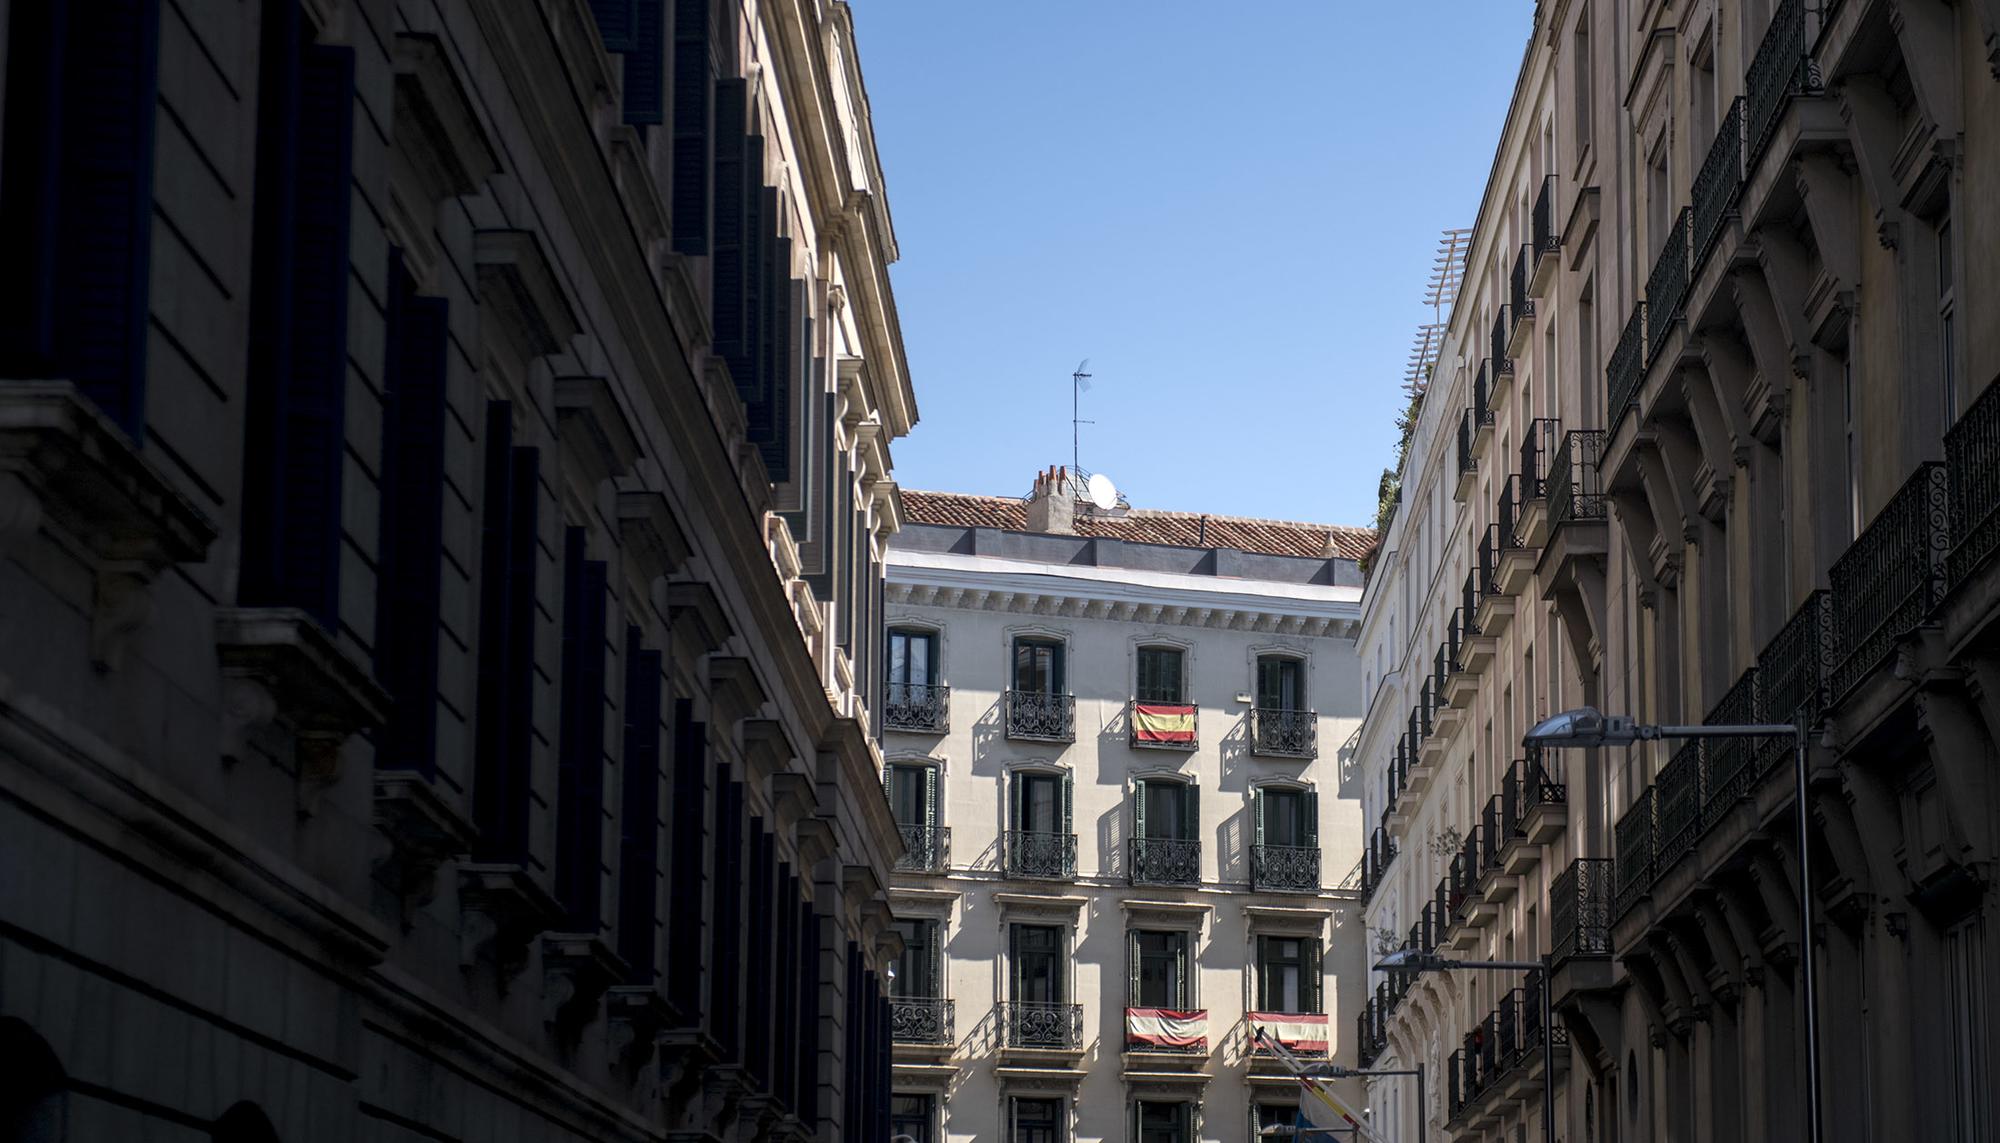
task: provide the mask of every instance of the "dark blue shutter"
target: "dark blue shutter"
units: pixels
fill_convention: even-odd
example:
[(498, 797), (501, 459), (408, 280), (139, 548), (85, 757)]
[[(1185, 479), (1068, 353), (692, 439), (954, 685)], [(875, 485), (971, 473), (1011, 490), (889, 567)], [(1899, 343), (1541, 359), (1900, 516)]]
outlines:
[(721, 1050), (721, 1063), (741, 1062), (740, 1041), (742, 994), (740, 989), (743, 945), (742, 915), (745, 874), (745, 817), (743, 785), (727, 775), (719, 786), (717, 802), (715, 908), (711, 936), (710, 962), (712, 989), (709, 999), (710, 1029)]
[(772, 835), (765, 829), (761, 816), (752, 815), (751, 820), (751, 838), (747, 965), (749, 986), (746, 993), (748, 1035), (745, 1040), (748, 1071), (761, 1087), (769, 1088), (773, 1052), (771, 1020), (772, 1012), (772, 971), (773, 937), (771, 924), (773, 901), (774, 847)]
[[(635, 41), (636, 13), (640, 0), (589, 0), (600, 37), (608, 52), (621, 53), (631, 51)], [(658, 0), (651, 0), (657, 6)]]
[(379, 543), (379, 584), (375, 655), (376, 672), (392, 699), (388, 720), (378, 740), (378, 765), (415, 770), (429, 776), (435, 773), (445, 484), (444, 458), (447, 421), (448, 302), (438, 298), (418, 297), (400, 251), (391, 251), (383, 376), (383, 464)]
[(4, 120), (0, 120), (0, 140), (4, 140), (5, 162), (0, 164), (0, 249), (8, 252), (0, 261), (0, 371), (9, 376), (61, 376), (54, 362), (54, 318), (57, 310), (56, 275), (59, 254), (63, 128), (63, 67), (71, 15), (67, 0), (13, 5), (7, 33), (9, 46), (5, 76)]
[(633, 973), (632, 983), (647, 984), (655, 978), (659, 841), (660, 735), (662, 708), (662, 654), (643, 648), (640, 628), (633, 626), (626, 631), (619, 880), (618, 951)]
[(705, 860), (709, 850), (706, 737), (706, 724), (693, 719), (691, 701), (679, 698), (674, 705), (672, 816), (673, 821), (668, 910), (675, 923), (668, 928), (667, 996), (684, 1018), (694, 1020), (703, 1007), (701, 994), (702, 940), (713, 920), (704, 906)]
[(565, 533), (564, 596), (561, 669), (562, 675), (558, 766), (556, 886), (574, 932), (595, 933), (601, 920), (602, 827), (604, 809), (607, 571), (605, 562), (586, 559), (586, 530), (572, 526)]
[(820, 995), (820, 922), (809, 903), (799, 902), (798, 907), (803, 938), (801, 943), (802, 955), (799, 966), (799, 985), (801, 996), (798, 1019), (793, 1031), (797, 1056), (795, 1073), (797, 1092), (794, 1103), (795, 1112), (809, 1129), (818, 1122), (817, 1088), (818, 1082)]
[(501, 842), (514, 861), (525, 865), (529, 855), (529, 831), (535, 696), (535, 633), (537, 622), (536, 585), (539, 554), (538, 523), (540, 499), (539, 449), (515, 446), (509, 458), (509, 500), (507, 638), (504, 719), (505, 738)]
[(768, 398), (768, 369), (764, 350), (770, 315), (767, 302), (769, 290), (771, 260), (775, 252), (775, 236), (771, 233), (776, 205), (775, 190), (761, 185), (765, 144), (761, 136), (751, 136), (746, 145), (746, 183), (749, 241), (746, 258), (746, 334), (731, 367), (738, 393), (745, 406), (747, 435), (754, 444), (768, 433), (768, 425), (762, 422)]
[(702, 0), (677, 0), (674, 11), (673, 42), (673, 140), (671, 186), (672, 249), (679, 254), (700, 255), (709, 253), (711, 175), (714, 162), (712, 145), (713, 71), (710, 55), (708, 4)]
[(625, 52), (623, 74), (623, 121), (630, 125), (653, 126), (664, 124), (666, 115), (667, 51), (664, 0), (626, 0), (636, 5), (632, 13), (633, 31), (630, 48)]
[(533, 714), (536, 534), (539, 492), (539, 451), (512, 445), (512, 407), (505, 401), (488, 402), (482, 539), (479, 691), (476, 727), (475, 820), (479, 830), (474, 853), (481, 861), (525, 862), (527, 854)]
[[(714, 227), (711, 266), (711, 323), (714, 349), (729, 365), (734, 375), (747, 333), (745, 308), (748, 232), (745, 150), (746, 87), (743, 80), (733, 79), (717, 83), (714, 140)], [(734, 377), (739, 387), (746, 378)]]

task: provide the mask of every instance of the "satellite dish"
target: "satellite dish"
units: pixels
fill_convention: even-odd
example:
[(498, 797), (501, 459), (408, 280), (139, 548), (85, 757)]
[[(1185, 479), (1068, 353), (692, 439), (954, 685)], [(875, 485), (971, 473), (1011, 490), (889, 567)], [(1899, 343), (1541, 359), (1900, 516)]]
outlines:
[(1086, 495), (1090, 503), (1102, 510), (1112, 510), (1118, 505), (1118, 493), (1111, 479), (1102, 473), (1093, 473), (1086, 482)]

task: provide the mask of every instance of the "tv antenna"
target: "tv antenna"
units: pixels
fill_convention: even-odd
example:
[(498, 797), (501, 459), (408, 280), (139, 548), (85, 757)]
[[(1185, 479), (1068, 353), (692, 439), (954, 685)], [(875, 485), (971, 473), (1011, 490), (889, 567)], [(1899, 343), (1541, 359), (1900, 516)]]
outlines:
[(1093, 422), (1080, 419), (1080, 393), (1090, 389), (1089, 358), (1084, 358), (1072, 373), (1073, 391), (1073, 455), (1072, 472), (1076, 478), (1081, 479), (1082, 473), (1080, 462), (1080, 424)]

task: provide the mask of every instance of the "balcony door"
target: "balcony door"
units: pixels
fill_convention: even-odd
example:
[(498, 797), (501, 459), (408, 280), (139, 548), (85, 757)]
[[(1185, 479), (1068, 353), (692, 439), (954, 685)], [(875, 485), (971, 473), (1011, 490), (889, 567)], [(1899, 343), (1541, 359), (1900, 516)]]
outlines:
[(889, 983), (889, 995), (894, 999), (935, 999), (943, 996), (941, 975), (940, 922), (934, 919), (897, 919), (896, 927), (904, 942), (904, 949), (894, 962), (896, 973)]
[(1135, 837), (1147, 840), (1194, 840), (1198, 835), (1198, 789), (1191, 784), (1177, 781), (1140, 779), (1135, 782)]
[(919, 764), (892, 764), (889, 769), (889, 797), (894, 817), (900, 826), (930, 828), (937, 824), (937, 770), (935, 766)]
[(892, 1136), (907, 1136), (918, 1143), (931, 1143), (934, 1138), (932, 1127), (934, 1116), (934, 1096), (927, 1094), (896, 1093), (891, 1097), (890, 1128)]
[(1183, 666), (1185, 654), (1178, 648), (1143, 647), (1138, 649), (1134, 697), (1140, 703), (1183, 704), (1187, 701)]
[(1278, 656), (1261, 656), (1257, 662), (1256, 706), (1261, 709), (1288, 712), (1304, 711), (1304, 664), (1300, 659)]
[(893, 688), (935, 685), (938, 680), (937, 641), (935, 633), (919, 630), (891, 630), (888, 635), (889, 643), (888, 650), (889, 682)]
[(1011, 1101), (1009, 1133), (1010, 1143), (1062, 1143), (1066, 1136), (1062, 1102), (1057, 1099), (1016, 1098)]
[(1014, 797), (1010, 815), (1013, 828), (1021, 832), (1045, 834), (1066, 834), (1070, 832), (1067, 794), (1068, 776), (1045, 773), (1019, 773), (1014, 778)]
[(1134, 1107), (1135, 1129), (1133, 1134), (1138, 1143), (1189, 1143), (1193, 1138), (1193, 1117), (1191, 1104), (1183, 1102), (1138, 1101)]
[(1193, 1003), (1189, 967), (1189, 937), (1185, 931), (1135, 931), (1130, 935), (1131, 989), (1131, 1007), (1160, 1008), (1179, 1011), (1191, 1008)]
[(1278, 847), (1313, 848), (1317, 847), (1317, 797), (1315, 792), (1281, 787), (1263, 787), (1258, 790), (1256, 801), (1256, 844)]
[(1317, 938), (1261, 935), (1257, 938), (1257, 1011), (1277, 1013), (1318, 1013), (1320, 1009), (1320, 944)]
[(1017, 1004), (1052, 1005), (1064, 1003), (1066, 990), (1065, 958), (1063, 954), (1063, 928), (1056, 926), (1015, 924), (1010, 928), (1011, 960), (1010, 1002)]
[(1023, 693), (1054, 695), (1064, 693), (1064, 645), (1054, 640), (1021, 638), (1015, 640), (1013, 690)]

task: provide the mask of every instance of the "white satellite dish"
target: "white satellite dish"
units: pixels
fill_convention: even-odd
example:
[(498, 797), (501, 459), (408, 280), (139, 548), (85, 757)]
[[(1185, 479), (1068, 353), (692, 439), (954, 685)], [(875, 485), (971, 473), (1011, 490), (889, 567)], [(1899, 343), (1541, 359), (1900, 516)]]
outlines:
[(1086, 482), (1086, 492), (1088, 501), (1099, 509), (1108, 511), (1114, 509), (1118, 503), (1118, 493), (1111, 479), (1102, 473), (1093, 473)]

